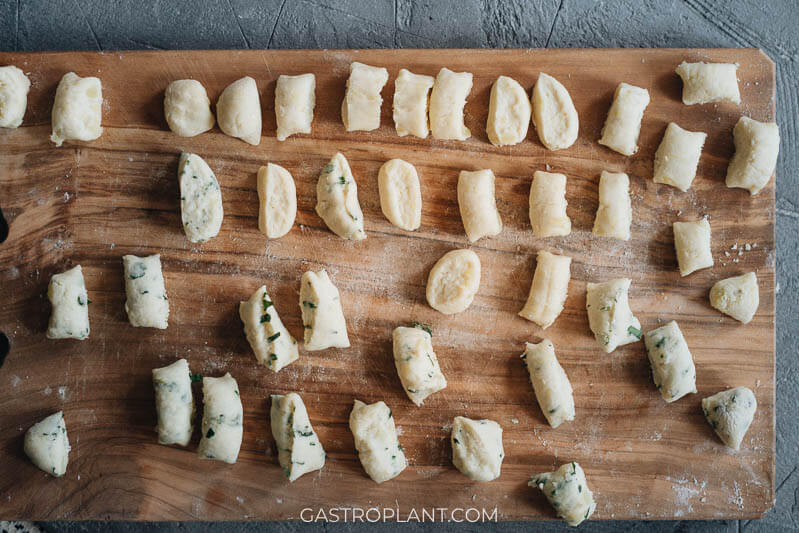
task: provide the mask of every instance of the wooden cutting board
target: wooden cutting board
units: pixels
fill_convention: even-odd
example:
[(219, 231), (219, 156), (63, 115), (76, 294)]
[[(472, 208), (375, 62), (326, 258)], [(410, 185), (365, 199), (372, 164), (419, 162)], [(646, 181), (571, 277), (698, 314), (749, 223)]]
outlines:
[[(775, 443), (775, 180), (758, 196), (724, 187), (725, 168), (733, 152), (731, 129), (742, 113), (759, 120), (775, 120), (775, 65), (759, 50), (451, 50), (0, 53), (0, 64), (15, 64), (31, 74), (32, 87), (23, 128), (0, 131), (0, 202), (11, 232), (0, 248), (0, 326), (12, 345), (0, 373), (0, 518), (188, 520), (297, 519), (343, 507), (398, 509), (402, 517), (434, 508), (478, 508), (501, 520), (554, 518), (541, 493), (526, 486), (530, 476), (575, 459), (584, 467), (598, 503), (595, 519), (754, 518), (773, 506)], [(187, 357), (193, 371), (216, 377), (229, 371), (239, 382), (245, 412), (243, 447), (237, 465), (196, 459), (196, 440), (186, 449), (157, 445), (150, 370)], [(341, 292), (352, 348), (308, 353), (278, 374), (257, 365), (242, 332), (236, 307), (263, 283), (293, 336), (302, 338), (298, 292), (303, 271), (326, 268)], [(591, 336), (584, 307), (586, 282), (632, 277), (631, 306), (646, 331), (676, 318), (696, 360), (698, 393), (667, 406), (654, 388), (642, 342), (604, 354)], [(543, 148), (532, 127), (525, 143), (498, 149), (487, 142), (485, 126), (491, 83), (502, 73), (531, 89), (540, 71), (555, 76), (569, 89), (580, 117), (580, 138), (572, 148), (554, 153)], [(256, 78), (262, 97), (264, 138), (255, 148), (215, 130), (191, 139), (179, 138), (167, 129), (162, 111), (163, 90), (173, 79), (200, 79), (213, 102), (226, 85), (245, 74)], [(434, 76), (442, 66), (474, 73), (474, 85), (465, 113), (473, 137), (464, 143), (396, 136), (391, 117), (393, 81), (400, 68)], [(386, 401), (393, 410), (411, 466), (397, 478), (378, 486), (363, 474), (347, 424), (353, 399)], [(269, 426), (269, 394), (299, 391), (329, 457), (324, 469), (289, 484), (281, 472)], [(191, 245), (181, 229), (176, 171), (181, 149), (204, 156), (221, 181), (225, 215), (220, 235), (206, 244)], [(51, 105), (59, 78), (69, 70), (102, 78), (105, 101), (102, 138), (56, 148), (49, 142)], [(417, 408), (404, 396), (390, 352), (392, 328), (413, 321), (428, 323), (448, 387)], [(346, 154), (356, 178), (369, 238), (355, 244), (330, 233), (314, 210), (317, 174), (337, 150)], [(170, 326), (164, 331), (129, 327), (125, 313), (121, 255), (161, 253), (171, 307)], [(525, 341), (536, 341), (550, 337), (574, 387), (577, 419), (554, 430), (546, 424), (519, 358)], [(473, 483), (452, 467), (448, 431), (455, 415), (494, 419), (503, 426), (506, 455), (499, 480)], [(430, 267), (447, 251), (466, 246), (478, 252), (484, 271), (474, 304), (462, 314), (444, 317), (425, 304), (425, 284)], [(50, 310), (45, 293), (51, 275), (81, 263), (91, 299), (91, 337), (84, 342), (47, 340), (44, 334)], [(540, 248), (572, 256), (572, 278), (565, 310), (546, 332), (516, 315), (525, 301)], [(385, 89), (381, 129), (371, 132), (345, 133), (339, 114), (350, 61), (386, 66), (391, 78)], [(469, 246), (459, 216), (455, 188), (460, 169), (493, 168), (504, 231)], [(653, 156), (668, 122), (709, 133), (693, 188), (687, 193), (651, 182)], [(411, 234), (389, 225), (379, 207), (377, 172), (390, 158), (405, 158), (419, 170), (424, 203), (421, 228)], [(297, 183), (298, 213), (295, 228), (281, 240), (269, 241), (257, 231), (256, 171), (270, 161), (288, 168)], [(742, 104), (683, 106), (675, 68), (683, 59), (738, 62)], [(637, 155), (627, 158), (596, 144), (615, 88), (621, 80), (649, 89), (652, 101), (645, 113)], [(724, 448), (702, 416), (699, 399), (734, 385), (753, 388), (759, 409), (739, 453)], [(309, 72), (318, 76), (313, 134), (276, 142), (273, 101), (277, 75)], [(543, 168), (566, 174), (571, 236), (541, 240), (532, 236), (527, 213), (531, 174)], [(67, 476), (55, 480), (34, 467), (22, 453), (23, 434), (31, 424), (59, 408), (64, 410), (72, 448)], [(598, 202), (597, 183), (603, 168), (631, 175), (634, 219), (629, 243), (594, 237), (590, 232)], [(715, 280), (756, 270), (762, 299), (754, 321), (744, 326), (710, 308), (707, 295)], [(715, 267), (681, 278), (677, 270), (671, 222), (710, 216)]]

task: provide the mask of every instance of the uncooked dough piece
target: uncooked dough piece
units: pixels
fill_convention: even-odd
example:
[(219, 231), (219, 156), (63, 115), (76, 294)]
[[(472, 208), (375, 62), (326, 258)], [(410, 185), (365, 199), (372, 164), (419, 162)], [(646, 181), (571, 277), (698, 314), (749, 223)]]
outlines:
[(393, 102), (393, 118), (398, 136), (412, 135), (421, 138), (426, 138), (429, 132), (428, 109), (428, 95), (436, 80), (431, 76), (421, 75), (412, 73), (405, 69), (401, 69), (395, 81), (395, 90)]
[(203, 377), (203, 389), (204, 407), (202, 423), (202, 435), (198, 448), (198, 457), (206, 459), (215, 459), (231, 464), (236, 462), (241, 446), (243, 435), (243, 408), (237, 383), (230, 373), (226, 373), (222, 378)]
[(295, 221), (297, 209), (296, 188), (292, 175), (283, 167), (269, 162), (266, 166), (259, 167), (257, 178), (257, 188), (259, 199), (259, 217), (258, 222), (259, 230), (269, 238), (273, 239), (282, 237), (290, 231)]
[(375, 482), (380, 483), (392, 479), (398, 475), (406, 468), (408, 464), (401, 445), (398, 440), (392, 412), (384, 402), (380, 401), (368, 405), (356, 399), (349, 417), (349, 426), (354, 438), (355, 446), (358, 452), (360, 461), (365, 471)]
[(599, 283), (587, 283), (586, 306), (590, 328), (594, 334), (597, 341), (606, 353), (612, 353), (617, 347), (641, 340), (642, 335), (640, 321), (632, 314), (628, 299), (628, 291), (632, 280), (625, 278), (621, 278)]
[(464, 124), (464, 110), (467, 98), (472, 88), (473, 82), (473, 74), (466, 72), (457, 73), (443, 67), (437, 75), (430, 97), (430, 108), (429, 112), (431, 133), (435, 139), (446, 140), (467, 140), (471, 135), (470, 130)]
[(667, 126), (662, 140), (655, 154), (653, 182), (667, 184), (677, 188), (684, 192), (689, 189), (695, 177), (701, 153), (707, 134), (703, 132), (693, 132), (683, 129), (673, 122)]
[(738, 451), (742, 441), (754, 417), (757, 407), (757, 402), (752, 391), (746, 387), (736, 387), (703, 399), (701, 403), (704, 415), (707, 420), (724, 444)]
[(317, 195), (316, 213), (321, 217), (330, 230), (342, 238), (350, 240), (362, 240), (366, 238), (366, 234), (364, 230), (364, 218), (358, 201), (357, 190), (357, 185), (347, 160), (342, 153), (336, 153), (331, 160), (323, 169), (318, 179), (316, 191)]
[(520, 316), (535, 323), (544, 329), (552, 325), (563, 309), (567, 296), (570, 277), (570, 270), (571, 258), (563, 255), (556, 255), (542, 249), (537, 255), (537, 263), (527, 300), (523, 308), (519, 313)]
[(276, 136), (278, 141), (282, 141), (292, 135), (299, 133), (311, 134), (315, 105), (315, 75), (311, 73), (293, 76), (283, 75), (279, 76), (276, 83), (275, 102), (275, 110), (277, 127)]
[(461, 249), (448, 252), (437, 261), (430, 272), (426, 288), (426, 297), (430, 306), (441, 313), (449, 315), (464, 311), (470, 306), (479, 288), (481, 273), (481, 264), (478, 255), (471, 250)]
[(644, 111), (650, 101), (649, 92), (645, 89), (621, 82), (614, 93), (614, 98), (602, 131), (602, 135), (598, 142), (617, 152), (627, 156), (633, 155), (638, 149), (637, 143)]
[(192, 392), (190, 371), (188, 363), (185, 359), (180, 359), (165, 367), (153, 369), (152, 373), (158, 422), (157, 423), (158, 442), (165, 445), (176, 444), (184, 447), (190, 442), (193, 431), (193, 423), (195, 408)]
[(681, 276), (686, 276), (697, 270), (712, 267), (714, 263), (710, 247), (711, 239), (711, 228), (707, 218), (694, 222), (673, 222), (674, 239), (677, 258)]
[(286, 477), (292, 482), (306, 473), (321, 469), (324, 465), (326, 456), (321, 443), (310, 422), (306, 408), (300, 396), (294, 392), (284, 395), (271, 395), (270, 419), (272, 433), (277, 445), (279, 462)]
[(490, 420), (474, 420), (460, 416), (456, 416), (452, 426), (451, 440), (453, 455), (453, 463), (459, 471), (471, 479), (477, 481), (490, 481), (499, 477), (504, 454), (504, 450), (502, 442), (502, 428), (497, 422)]
[(210, 106), (210, 100), (204, 87), (199, 81), (191, 79), (174, 80), (166, 89), (164, 101), (164, 111), (166, 120), (171, 131), (182, 137), (193, 137), (209, 130), (215, 125), (215, 119)]
[(55, 477), (60, 477), (64, 475), (67, 467), (70, 448), (63, 412), (59, 411), (48, 416), (28, 429), (25, 435), (24, 444), (24, 452), (39, 469)]
[(81, 340), (88, 338), (90, 331), (88, 308), (89, 301), (81, 267), (78, 265), (64, 272), (53, 275), (48, 287), (48, 297), (52, 306), (52, 311), (46, 335), (48, 339), (58, 339), (71, 338)]
[(160, 253), (145, 257), (139, 257), (132, 255), (123, 256), (124, 277), (126, 284), (126, 300), (125, 307), (130, 323), (133, 327), (152, 327), (165, 330), (168, 326), (169, 304), (165, 288), (160, 257)]
[(253, 78), (246, 76), (228, 85), (219, 96), (216, 106), (218, 124), (221, 130), (227, 135), (238, 138), (251, 145), (258, 145), (261, 139), (262, 117), (259, 95), (256, 83)]
[(751, 321), (759, 305), (759, 289), (756, 275), (753, 271), (748, 273), (718, 281), (710, 290), (710, 303), (716, 309), (745, 324)]
[(385, 68), (366, 65), (358, 62), (351, 62), (350, 67), (350, 75), (346, 84), (346, 93), (341, 107), (342, 121), (347, 131), (370, 131), (379, 128), (382, 102), (381, 92), (388, 79), (388, 72)]
[(328, 276), (325, 269), (318, 272), (307, 271), (302, 275), (299, 299), (304, 327), (304, 346), (306, 350), (311, 351), (323, 350), (331, 347), (338, 348), (346, 348), (350, 346), (346, 324), (341, 304), (339, 292)]
[(614, 173), (602, 171), (599, 184), (599, 204), (592, 232), (596, 235), (613, 238), (626, 241), (630, 239), (630, 228), (632, 220), (632, 210), (629, 187), (629, 176), (625, 173)]
[(178, 173), (181, 197), (181, 217), (185, 233), (190, 242), (204, 242), (216, 236), (219, 232), (223, 219), (223, 208), (221, 191), (216, 176), (201, 156), (184, 152), (180, 156)]
[(562, 465), (559, 469), (553, 472), (538, 474), (531, 479), (527, 486), (539, 488), (560, 517), (567, 521), (569, 526), (577, 526), (582, 522), (587, 519), (594, 513), (596, 506), (592, 493), (588, 486), (583, 469), (575, 462), (570, 462)]
[(736, 72), (738, 64), (710, 63), (701, 62), (691, 63), (683, 62), (676, 67), (675, 71), (682, 79), (683, 83), (682, 100), (684, 104), (689, 105), (725, 101), (737, 104), (741, 102)]
[(548, 339), (544, 339), (539, 344), (526, 343), (525, 351), (521, 357), (528, 370), (536, 398), (543, 413), (552, 427), (556, 428), (564, 422), (574, 420), (575, 416), (575, 411), (572, 386), (565, 372), (556, 357), (553, 343)]
[(524, 140), (527, 134), (532, 112), (532, 106), (525, 90), (516, 80), (506, 76), (499, 76), (493, 85), (490, 94), (490, 99), (486, 130), (487, 135), (491, 143), (496, 146), (514, 145)]
[(393, 353), (395, 365), (404, 390), (409, 398), (416, 405), (420, 407), (428, 396), (445, 388), (447, 384), (432, 345), (432, 337), (429, 327), (418, 324), (411, 327), (396, 327), (393, 332)]
[(102, 133), (101, 120), (103, 100), (101, 82), (97, 77), (89, 77), (81, 78), (72, 71), (63, 76), (57, 88), (52, 111), (52, 134), (50, 138), (52, 142), (59, 146), (66, 140), (92, 141), (100, 137)]
[(287, 365), (298, 359), (298, 347), (296, 341), (283, 324), (279, 316), (272, 300), (266, 291), (266, 286), (262, 286), (253, 293), (248, 301), (241, 301), (239, 307), (239, 315), (244, 325), (245, 334), (258, 362), (277, 372)]
[(769, 123), (756, 121), (748, 117), (742, 116), (736, 124), (733, 131), (735, 149), (735, 153), (727, 168), (726, 185), (731, 188), (743, 188), (749, 190), (751, 195), (756, 195), (766, 186), (775, 170), (779, 152), (780, 138), (778, 125), (774, 122)]
[(27, 105), (27, 97), (30, 87), (30, 81), (23, 71), (15, 66), (9, 65), (0, 67), (0, 127), (7, 128), (16, 128), (20, 126), (23, 120)]
[(539, 138), (544, 146), (550, 150), (560, 150), (572, 146), (577, 139), (579, 127), (579, 119), (571, 98), (565, 87), (554, 78), (544, 73), (540, 73), (534, 88), (532, 99), (534, 114), (533, 119)]
[(411, 231), (418, 229), (421, 223), (421, 216), (422, 202), (420, 185), (417, 171), (413, 165), (401, 159), (392, 159), (383, 164), (379, 170), (378, 181), (381, 210), (388, 220), (394, 225), (404, 230)]
[(566, 184), (566, 176), (562, 174), (536, 171), (531, 186), (529, 198), (529, 216), (534, 236), (541, 237), (564, 236), (571, 232), (571, 222), (566, 212), (567, 203), (565, 198)]
[(653, 380), (657, 388), (666, 402), (671, 403), (688, 394), (696, 393), (696, 371), (692, 355), (676, 321), (670, 321), (665, 325), (650, 331), (644, 335), (644, 341), (652, 371)]
[(460, 171), (457, 187), (458, 203), (461, 217), (469, 242), (474, 242), (483, 237), (498, 235), (502, 229), (502, 221), (496, 206), (495, 191), (495, 177), (493, 172), (489, 169), (474, 171)]

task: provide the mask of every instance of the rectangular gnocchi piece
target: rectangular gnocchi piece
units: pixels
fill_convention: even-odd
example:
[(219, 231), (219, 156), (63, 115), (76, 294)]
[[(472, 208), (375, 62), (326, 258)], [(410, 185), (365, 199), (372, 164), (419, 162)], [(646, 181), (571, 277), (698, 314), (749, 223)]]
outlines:
[(680, 273), (682, 277), (701, 269), (712, 267), (714, 262), (711, 251), (711, 227), (706, 217), (701, 220), (693, 222), (674, 222), (673, 226), (675, 247)]
[(544, 415), (551, 426), (555, 429), (564, 422), (574, 420), (575, 416), (575, 411), (572, 386), (565, 372), (556, 357), (553, 343), (547, 339), (543, 339), (539, 344), (526, 343), (525, 351), (521, 357), (528, 370), (537, 401)]
[(724, 101), (731, 102), (737, 104), (741, 102), (736, 72), (738, 64), (710, 63), (701, 62), (691, 63), (683, 62), (674, 69), (683, 81), (682, 100), (685, 105), (701, 104)]
[(168, 326), (169, 304), (165, 288), (160, 258), (160, 253), (145, 257), (139, 257), (132, 255), (123, 256), (124, 277), (126, 285), (126, 300), (125, 307), (130, 323), (133, 327), (152, 327), (165, 330)]
[(62, 339), (69, 338), (81, 340), (88, 338), (90, 331), (90, 327), (88, 309), (89, 301), (81, 267), (78, 265), (64, 272), (53, 275), (48, 286), (48, 297), (52, 306), (52, 310), (46, 335), (47, 339)]
[(632, 280), (625, 278), (621, 278), (599, 283), (587, 283), (586, 306), (589, 321), (589, 325), (598, 343), (607, 354), (613, 352), (617, 347), (641, 340), (642, 335), (640, 321), (632, 314), (628, 299), (628, 291)]
[(396, 327), (392, 334), (394, 360), (399, 378), (408, 397), (415, 405), (420, 406), (428, 396), (445, 388), (447, 384), (432, 345), (432, 336), (428, 327), (419, 324), (412, 327)]
[(451, 436), (453, 463), (459, 471), (469, 478), (475, 481), (491, 481), (499, 477), (504, 456), (504, 450), (502, 442), (502, 428), (497, 422), (490, 420), (474, 420), (460, 416), (456, 416), (453, 422)]
[(638, 149), (637, 144), (644, 112), (650, 101), (649, 92), (645, 89), (622, 82), (618, 86), (614, 94), (614, 98), (602, 131), (602, 135), (598, 143), (626, 156), (632, 156)]
[(460, 171), (457, 188), (458, 203), (462, 221), (469, 241), (474, 242), (483, 237), (498, 235), (502, 229), (502, 221), (496, 206), (495, 191), (495, 177), (493, 172), (489, 169), (473, 171)]
[(315, 103), (315, 75), (311, 73), (292, 76), (280, 75), (276, 83), (275, 98), (275, 109), (277, 130), (276, 135), (278, 141), (283, 141), (292, 135), (300, 133), (305, 134), (311, 134)]
[(155, 400), (158, 423), (157, 423), (158, 443), (166, 445), (177, 444), (184, 447), (190, 442), (193, 431), (193, 421), (195, 409), (191, 386), (191, 378), (188, 362), (184, 359), (180, 359), (165, 367), (153, 369), (152, 376), (155, 394)]
[(213, 128), (215, 121), (205, 87), (199, 81), (192, 79), (182, 79), (171, 82), (165, 91), (164, 102), (164, 115), (170, 130), (180, 137), (194, 137)]
[(434, 84), (435, 79), (431, 76), (415, 74), (405, 69), (401, 69), (395, 81), (395, 90), (393, 102), (393, 118), (398, 136), (412, 135), (421, 138), (425, 138), (429, 135), (428, 105), (429, 93)]
[(259, 216), (258, 223), (260, 231), (270, 239), (280, 238), (290, 231), (295, 221), (297, 208), (296, 201), (296, 187), (292, 176), (285, 168), (269, 162), (266, 166), (260, 167), (257, 177), (257, 188), (259, 199)]
[(767, 185), (776, 168), (780, 143), (779, 126), (774, 122), (759, 122), (743, 115), (736, 124), (733, 131), (735, 148), (735, 153), (728, 166), (726, 177), (726, 185), (730, 188), (741, 188), (749, 190), (751, 195), (756, 195)]
[(527, 300), (523, 308), (518, 314), (522, 317), (535, 323), (544, 329), (552, 325), (563, 309), (567, 297), (570, 272), (571, 258), (563, 255), (556, 255), (542, 249), (537, 255), (537, 263)]
[(16, 128), (21, 125), (27, 108), (27, 97), (31, 84), (30, 80), (21, 69), (12, 65), (0, 66), (0, 128)]
[(527, 485), (539, 488), (560, 517), (567, 521), (569, 526), (577, 526), (592, 515), (597, 507), (591, 491), (588, 486), (584, 471), (577, 462), (571, 462), (562, 465), (557, 471), (535, 475)]
[(527, 134), (532, 112), (531, 103), (524, 88), (515, 80), (506, 76), (499, 76), (493, 85), (490, 94), (490, 99), (486, 130), (489, 141), (496, 146), (504, 146), (517, 144), (524, 140)]
[(259, 363), (276, 372), (298, 359), (298, 347), (296, 341), (283, 324), (279, 316), (272, 300), (267, 293), (266, 286), (262, 286), (253, 293), (248, 301), (239, 302), (239, 314), (244, 326), (245, 335)]
[(556, 79), (542, 72), (539, 76), (533, 90), (532, 102), (534, 112), (533, 119), (540, 140), (547, 149), (555, 151), (571, 147), (577, 139), (579, 127), (579, 118), (567, 89)]
[(347, 131), (370, 131), (379, 128), (382, 102), (381, 92), (388, 79), (388, 71), (384, 68), (371, 66), (353, 61), (350, 65), (350, 75), (347, 81), (347, 87), (341, 110), (343, 123)]
[(236, 380), (228, 372), (221, 378), (203, 377), (203, 386), (204, 408), (201, 430), (202, 435), (198, 448), (198, 457), (206, 459), (215, 459), (231, 464), (236, 462), (241, 446), (243, 435), (243, 409)]
[(381, 210), (388, 220), (394, 225), (404, 230), (411, 231), (418, 229), (421, 223), (422, 199), (418, 173), (412, 164), (400, 159), (392, 159), (381, 165), (378, 176), (378, 182)]
[(751, 321), (759, 305), (759, 289), (756, 275), (753, 271), (742, 275), (729, 278), (716, 282), (710, 290), (709, 299), (712, 306), (721, 312), (745, 324)]
[(309, 351), (323, 350), (331, 347), (338, 348), (346, 348), (350, 346), (338, 289), (333, 284), (325, 270), (317, 272), (308, 271), (302, 275), (300, 293), (299, 297), (303, 323), (305, 328), (304, 341), (305, 349)]
[(594, 235), (613, 238), (626, 241), (630, 239), (630, 228), (632, 220), (632, 208), (630, 196), (630, 184), (628, 175), (624, 173), (614, 173), (602, 171), (599, 184), (599, 205), (592, 231)]
[(384, 402), (380, 401), (368, 405), (356, 399), (349, 417), (349, 426), (354, 438), (355, 446), (358, 452), (360, 461), (367, 474), (377, 483), (382, 483), (394, 478), (406, 468), (408, 463), (398, 439), (392, 412)]
[(323, 169), (318, 179), (316, 191), (317, 195), (316, 212), (323, 220), (330, 230), (340, 237), (349, 240), (362, 240), (366, 238), (366, 234), (364, 230), (364, 217), (358, 201), (357, 185), (347, 160), (342, 153), (337, 153)]
[(200, 156), (184, 152), (180, 155), (178, 172), (181, 197), (181, 217), (185, 233), (190, 242), (204, 242), (216, 236), (219, 232), (223, 219), (223, 207), (220, 186), (212, 170)]
[(61, 146), (64, 140), (92, 141), (100, 137), (102, 133), (101, 120), (103, 102), (101, 80), (96, 77), (81, 77), (72, 72), (68, 72), (61, 79), (56, 90), (52, 111), (52, 133), (50, 139), (56, 146)]
[(321, 469), (325, 463), (326, 455), (321, 443), (310, 422), (306, 408), (300, 396), (294, 392), (284, 395), (271, 395), (270, 423), (273, 436), (275, 440), (278, 452), (278, 460), (286, 477), (292, 482), (306, 473)]
[(688, 394), (696, 393), (696, 371), (693, 359), (683, 335), (676, 321), (670, 321), (665, 325), (650, 331), (644, 335), (644, 341), (652, 371), (653, 380), (663, 399), (670, 404)]
[(467, 140), (471, 135), (470, 129), (465, 126), (464, 119), (464, 110), (467, 98), (472, 89), (473, 81), (473, 74), (466, 72), (457, 73), (442, 67), (437, 76), (430, 97), (430, 126), (433, 138), (443, 140)]
[(655, 154), (654, 169), (654, 182), (670, 185), (679, 189), (684, 192), (689, 189), (695, 177), (702, 150), (707, 134), (703, 132), (693, 132), (683, 129), (671, 121), (667, 127), (662, 140)]
[(571, 233), (571, 221), (566, 212), (567, 203), (565, 198), (566, 184), (566, 176), (562, 174), (536, 171), (531, 186), (529, 200), (529, 216), (534, 236), (541, 237), (564, 236)]

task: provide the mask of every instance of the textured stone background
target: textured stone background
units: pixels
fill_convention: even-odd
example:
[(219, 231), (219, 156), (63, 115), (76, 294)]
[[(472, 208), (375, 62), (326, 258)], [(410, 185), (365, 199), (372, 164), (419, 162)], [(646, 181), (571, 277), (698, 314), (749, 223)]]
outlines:
[[(477, 47), (753, 47), (763, 49), (777, 64), (778, 118), (782, 139), (777, 188), (778, 295), (777, 342), (777, 492), (775, 508), (758, 522), (623, 522), (585, 523), (579, 531), (794, 531), (799, 530), (799, 360), (799, 329), (794, 322), (799, 314), (799, 298), (796, 291), (799, 248), (795, 237), (799, 232), (799, 179), (793, 171), (799, 167), (797, 108), (799, 104), (799, 2), (795, 0), (526, 0), (162, 0), (0, 0), (0, 50), (228, 49), (243, 48), (375, 48), (415, 47), (424, 48)], [(350, 525), (314, 526), (294, 523), (156, 524), (59, 523), (38, 524), (43, 531), (90, 532), (236, 532), (333, 530), (340, 531), (387, 531), (394, 526)], [(510, 523), (501, 525), (467, 526), (469, 530), (548, 531), (568, 530), (560, 523), (527, 524)], [(407, 525), (407, 529), (423, 530), (432, 526)], [(443, 524), (431, 528), (446, 532), (451, 526)]]

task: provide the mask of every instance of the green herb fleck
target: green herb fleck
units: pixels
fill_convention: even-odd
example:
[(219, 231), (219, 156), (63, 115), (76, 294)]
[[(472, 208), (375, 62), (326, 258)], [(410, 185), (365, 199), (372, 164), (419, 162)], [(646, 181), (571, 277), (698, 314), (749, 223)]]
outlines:
[(263, 309), (264, 311), (268, 310), (272, 305), (273, 307), (273, 302), (268, 300), (265, 297), (263, 300)]
[(341, 185), (345, 185), (348, 183), (346, 178), (344, 176), (340, 176), (339, 178), (339, 182)]
[(422, 323), (414, 322), (413, 324), (412, 322), (412, 327), (419, 329), (420, 329), (426, 332), (432, 337), (432, 331), (429, 325)]
[(665, 345), (666, 339), (665, 337), (664, 337), (660, 339), (655, 345), (656, 348), (661, 348)]
[(207, 437), (205, 438), (212, 438), (215, 434), (214, 430), (211, 428), (209, 428), (205, 436)]
[(335, 167), (333, 163), (329, 163), (323, 168), (322, 172), (325, 173), (329, 173), (333, 171)]
[(635, 337), (640, 340), (642, 336), (642, 333), (640, 329), (636, 328), (633, 326), (629, 326), (627, 331), (629, 332), (627, 333)]
[(272, 342), (278, 338), (278, 336), (279, 338), (281, 333), (279, 332), (278, 332), (273, 335), (267, 338), (267, 342)]
[(131, 266), (129, 276), (130, 279), (138, 279), (144, 276), (146, 271), (146, 267), (144, 263), (140, 262), (136, 262)]
[(261, 316), (260, 323), (266, 323), (271, 321), (271, 316), (267, 313)]
[(317, 307), (318, 306), (314, 303), (310, 301), (303, 301), (302, 304), (307, 307), (311, 309), (316, 309)]
[(190, 378), (191, 382), (201, 382), (203, 378), (202, 374), (200, 373), (193, 373), (195, 374), (190, 374)]
[(460, 444), (460, 443), (457, 438), (453, 438), (453, 442), (456, 444)]

